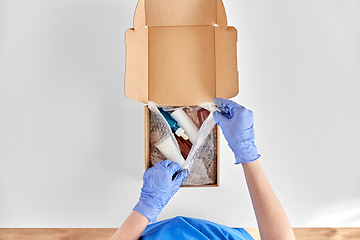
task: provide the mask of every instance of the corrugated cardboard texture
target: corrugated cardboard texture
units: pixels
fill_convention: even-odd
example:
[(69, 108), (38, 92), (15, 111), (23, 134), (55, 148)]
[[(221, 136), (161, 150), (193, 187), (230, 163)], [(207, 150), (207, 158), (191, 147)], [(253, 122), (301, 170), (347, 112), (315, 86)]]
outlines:
[(236, 48), (237, 40), (237, 30), (233, 27), (228, 27), (227, 29), (215, 28), (215, 39), (216, 47), (215, 45), (216, 73), (216, 97), (229, 98), (233, 97), (237, 95), (239, 91), (238, 77), (237, 64), (237, 46)]
[[(227, 26), (225, 10), (221, 0), (139, 0), (134, 19), (134, 29), (129, 29), (126, 33), (126, 60), (125, 93), (129, 98), (145, 103), (152, 101), (165, 106), (175, 106), (198, 105), (204, 102), (212, 102), (215, 97), (232, 98), (238, 93), (238, 79), (236, 49), (237, 33), (235, 28)], [(213, 25), (217, 23), (219, 26)]]
[(128, 98), (136, 100), (142, 102), (147, 103), (148, 101), (148, 41), (148, 33), (147, 29), (143, 29), (138, 31), (134, 31), (131, 29), (126, 30), (126, 62), (125, 85), (125, 93)]
[(223, 28), (227, 28), (227, 20), (225, 11), (222, 0), (145, 0), (139, 0), (134, 18), (134, 27), (136, 31), (146, 26), (150, 27), (157, 26), (185, 26), (208, 25), (214, 25), (216, 24)]
[(206, 25), (213, 25), (217, 23), (216, 6), (216, 0), (160, 0), (147, 0), (145, 4), (146, 18), (146, 25), (150, 27), (151, 26), (183, 26)]
[(215, 96), (215, 51), (214, 53), (215, 30), (214, 26), (202, 27), (159, 27), (149, 28), (149, 81), (148, 96), (150, 101), (165, 103), (168, 105), (176, 106), (181, 104), (186, 106), (191, 105), (196, 102), (202, 102), (206, 99), (211, 101)]

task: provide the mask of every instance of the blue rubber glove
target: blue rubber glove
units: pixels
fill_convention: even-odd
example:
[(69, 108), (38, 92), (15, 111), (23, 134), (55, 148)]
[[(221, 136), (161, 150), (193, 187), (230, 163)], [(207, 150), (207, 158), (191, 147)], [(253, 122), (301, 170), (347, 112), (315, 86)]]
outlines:
[(180, 164), (170, 161), (172, 160), (167, 160), (158, 162), (152, 167), (145, 171), (143, 178), (143, 185), (140, 196), (139, 201), (136, 205), (133, 210), (137, 211), (148, 218), (151, 223), (156, 222), (156, 218), (164, 207), (179, 189), (181, 184), (188, 175), (190, 171), (186, 170), (181, 170)]
[(227, 141), (229, 146), (235, 154), (236, 164), (243, 163), (251, 162), (257, 160), (260, 156), (257, 151), (257, 148), (254, 143), (253, 112), (240, 105), (230, 100), (219, 98), (215, 98), (214, 101), (215, 104), (221, 112), (214, 112), (213, 115), (215, 122), (220, 126)]

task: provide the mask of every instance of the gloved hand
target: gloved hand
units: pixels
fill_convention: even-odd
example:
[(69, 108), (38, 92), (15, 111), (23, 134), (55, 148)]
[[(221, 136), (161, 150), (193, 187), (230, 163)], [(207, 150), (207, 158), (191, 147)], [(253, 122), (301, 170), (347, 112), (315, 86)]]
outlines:
[(215, 104), (221, 112), (214, 112), (213, 115), (215, 122), (220, 126), (227, 141), (229, 146), (235, 154), (236, 164), (243, 163), (251, 162), (257, 160), (260, 156), (257, 151), (257, 148), (254, 143), (253, 112), (240, 105), (230, 100), (219, 98), (215, 98), (214, 101)]
[[(139, 201), (136, 205), (133, 210), (135, 210), (148, 218), (150, 222), (155, 223), (157, 217), (160, 213), (163, 208), (179, 189), (181, 184), (188, 175), (190, 171), (186, 170), (181, 170), (180, 164), (170, 161), (172, 160), (167, 160), (158, 162), (152, 167), (145, 171), (143, 178), (143, 186), (141, 190), (141, 195)], [(178, 174), (173, 179), (174, 173)]]

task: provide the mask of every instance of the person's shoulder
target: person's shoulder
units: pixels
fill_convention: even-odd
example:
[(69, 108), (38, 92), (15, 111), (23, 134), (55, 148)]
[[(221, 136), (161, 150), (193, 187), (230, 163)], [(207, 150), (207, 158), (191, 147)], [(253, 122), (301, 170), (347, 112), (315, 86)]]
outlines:
[(230, 239), (237, 240), (254, 240), (248, 232), (242, 228), (232, 228), (216, 223), (204, 219), (194, 218), (182, 216), (177, 216), (170, 219), (163, 220), (153, 224), (148, 225), (148, 226), (144, 232), (141, 239), (150, 239), (154, 240), (161, 239), (185, 239), (189, 240), (210, 239), (222, 239), (226, 240)]

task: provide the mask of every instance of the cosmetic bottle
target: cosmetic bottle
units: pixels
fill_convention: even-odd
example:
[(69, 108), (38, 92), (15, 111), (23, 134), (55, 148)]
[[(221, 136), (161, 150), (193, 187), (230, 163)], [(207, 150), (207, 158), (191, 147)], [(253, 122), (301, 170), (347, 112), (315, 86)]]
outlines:
[(190, 150), (191, 150), (192, 144), (189, 140), (185, 140), (182, 138), (175, 136), (176, 139), (178, 143), (181, 153), (181, 154), (184, 158), (185, 160), (189, 154)]
[(199, 118), (200, 128), (201, 126), (206, 119), (210, 114), (211, 113), (207, 110), (203, 108), (202, 107), (199, 111), (198, 109), (198, 120)]
[(197, 134), (199, 130), (194, 123), (190, 118), (185, 112), (184, 110), (180, 109), (178, 109), (171, 113), (171, 116), (179, 125), (181, 127), (185, 130), (185, 132), (189, 138), (190, 142), (193, 143), (195, 142), (197, 135)]
[(177, 125), (179, 124), (171, 117), (169, 113), (165, 111), (161, 108), (159, 108), (160, 113), (162, 114), (168, 123), (171, 129), (176, 135), (176, 136), (181, 137), (185, 140), (189, 139), (188, 138), (187, 134), (185, 133), (184, 129)]

